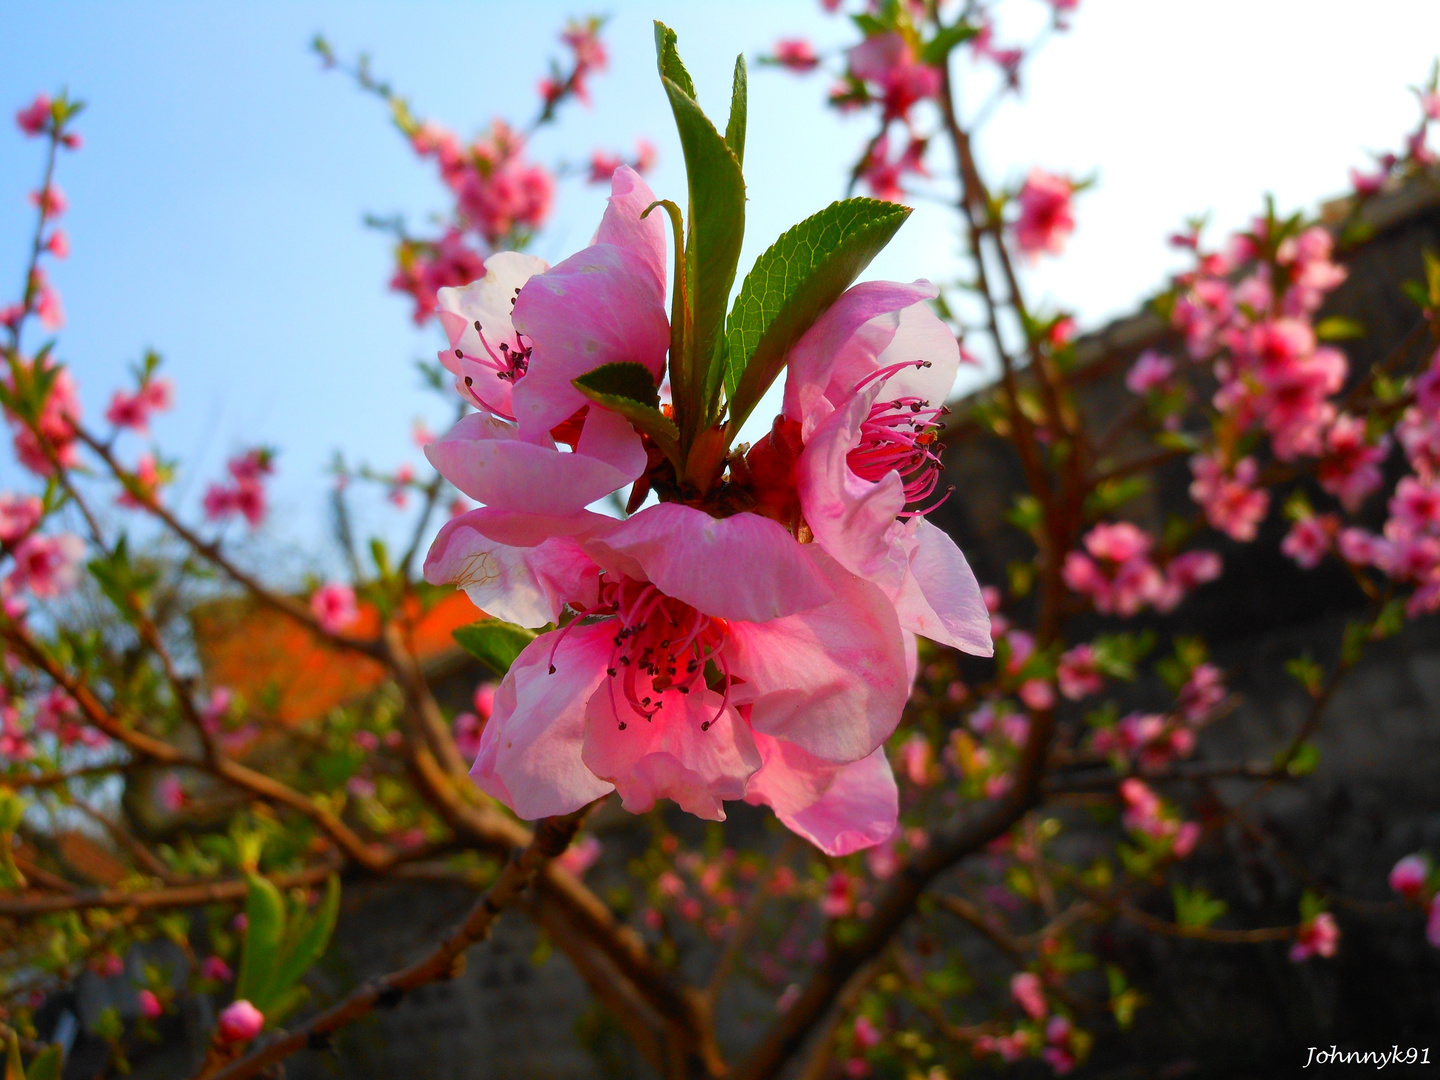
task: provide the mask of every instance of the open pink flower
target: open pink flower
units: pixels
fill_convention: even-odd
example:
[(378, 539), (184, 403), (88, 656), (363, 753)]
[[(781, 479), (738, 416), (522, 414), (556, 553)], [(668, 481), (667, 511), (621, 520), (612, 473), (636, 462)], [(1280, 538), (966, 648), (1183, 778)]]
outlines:
[(31, 532), (39, 522), (43, 514), (43, 504), (40, 498), (32, 495), (22, 496), (6, 492), (0, 494), (0, 543), (13, 544), (20, 540)]
[(910, 684), (909, 653), (892, 605), (878, 588), (848, 574), (817, 547), (799, 544), (775, 522), (747, 512), (719, 520), (690, 507), (665, 502), (622, 522), (582, 511), (566, 519), (482, 508), (442, 527), (425, 565), (427, 581), (459, 583), (493, 615), (535, 626), (557, 620), (566, 607), (577, 614), (564, 628), (541, 635), (521, 653), (500, 686), (472, 774), (481, 787), (526, 818), (566, 813), (615, 789), (631, 811), (642, 812), (663, 796), (704, 818), (723, 819), (723, 801), (743, 798), (770, 803), (790, 826), (830, 850), (850, 849), (883, 839), (895, 826), (894, 783), (888, 769), (860, 768), (895, 728)]
[(1328, 912), (1320, 912), (1300, 927), (1289, 955), (1290, 961), (1298, 963), (1312, 956), (1327, 958), (1333, 957), (1337, 953), (1340, 934), (1340, 929), (1333, 915)]
[(1010, 983), (1012, 997), (1032, 1019), (1039, 1020), (1047, 1014), (1048, 1007), (1040, 977), (1032, 972), (1021, 972), (1013, 976)]
[(792, 71), (803, 73), (813, 70), (820, 63), (819, 58), (810, 42), (802, 38), (779, 39), (775, 45), (773, 59), (775, 63)]
[(341, 632), (358, 618), (359, 611), (354, 590), (351, 586), (340, 582), (329, 582), (317, 588), (311, 597), (310, 606), (312, 611), (323, 630), (332, 634)]
[(928, 283), (867, 282), (850, 288), (791, 349), (784, 395), (784, 417), (762, 443), (786, 437), (804, 444), (794, 468), (799, 508), (817, 543), (844, 568), (879, 585), (895, 603), (903, 629), (977, 655), (993, 655), (989, 616), (972, 571), (953, 540), (926, 520), (923, 511), (933, 505), (940, 465), (935, 433), (960, 362), (955, 336), (927, 305), (936, 290)]
[(48, 94), (40, 93), (30, 104), (15, 113), (16, 124), (26, 136), (35, 136), (45, 131), (52, 119), (52, 103)]
[(27, 589), (38, 598), (52, 598), (71, 591), (79, 582), (79, 565), (85, 554), (85, 543), (77, 536), (67, 533), (51, 536), (32, 534), (20, 541), (14, 552), (15, 565), (6, 581), (15, 589)]
[(1062, 252), (1066, 241), (1075, 228), (1073, 204), (1074, 183), (1068, 179), (1036, 168), (1028, 175), (1018, 197), (1020, 213), (1014, 225), (1015, 241), (1022, 252), (1033, 258), (1042, 252), (1057, 255)]
[(908, 41), (899, 32), (885, 32), (867, 37), (865, 41), (849, 50), (850, 73), (856, 78), (876, 86), (883, 103), (885, 120), (907, 120), (911, 108), (918, 102), (935, 96), (940, 88), (942, 78), (938, 69), (920, 61)]
[(439, 358), (455, 374), (457, 390), (482, 412), (466, 417), (425, 451), (432, 465), (466, 495), (488, 505), (510, 509), (570, 513), (638, 478), (647, 460), (639, 437), (621, 417), (589, 403), (571, 381), (604, 363), (640, 362), (659, 379), (670, 340), (664, 304), (666, 257), (663, 226), (659, 217), (640, 218), (655, 196), (634, 171), (623, 166), (614, 173), (611, 199), (592, 245), (552, 268), (529, 256), (502, 252), (486, 261), (486, 276), (464, 288), (440, 290), (441, 317), (452, 345)]

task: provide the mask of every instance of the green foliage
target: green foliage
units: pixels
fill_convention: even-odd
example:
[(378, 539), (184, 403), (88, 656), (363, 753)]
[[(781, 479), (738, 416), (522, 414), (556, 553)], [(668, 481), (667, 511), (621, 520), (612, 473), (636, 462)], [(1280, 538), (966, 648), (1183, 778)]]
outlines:
[(1114, 965), (1107, 965), (1106, 969), (1110, 1000), (1109, 1005), (1118, 1027), (1123, 1031), (1129, 1029), (1133, 1023), (1135, 1013), (1145, 1000), (1142, 994), (1136, 988), (1129, 987), (1122, 970)]
[(1209, 926), (1227, 911), (1227, 905), (1224, 901), (1210, 897), (1203, 889), (1188, 890), (1182, 885), (1177, 883), (1172, 886), (1172, 894), (1175, 910), (1176, 923), (1181, 927), (1202, 929)]
[(12, 837), (22, 821), (27, 805), (27, 801), (8, 787), (0, 787), (0, 888), (22, 888), (28, 883), (14, 862)]
[(1086, 513), (1092, 517), (1099, 517), (1112, 512), (1149, 491), (1152, 481), (1145, 475), (1133, 475), (1131, 476), (1110, 478), (1099, 483), (1087, 498), (1085, 504)]
[(1308, 889), (1302, 894), (1299, 904), (1299, 910), (1302, 921), (1310, 922), (1327, 909), (1328, 905), (1322, 897)]
[(922, 49), (920, 58), (923, 63), (934, 66), (939, 66), (945, 63), (951, 51), (957, 46), (978, 35), (978, 28), (962, 21), (950, 27), (943, 27)]
[(1108, 677), (1124, 681), (1134, 681), (1138, 662), (1154, 648), (1154, 631), (1147, 630), (1139, 633), (1123, 633), (1099, 636), (1092, 642), (1098, 669)]
[(536, 631), (498, 620), (483, 620), (467, 626), (458, 628), (453, 632), (454, 639), (464, 650), (483, 662), (499, 676), (504, 676), (520, 653), (537, 635)]
[(91, 561), (88, 568), (103, 593), (126, 621), (133, 621), (139, 613), (148, 609), (152, 593), (159, 580), (159, 574), (153, 569), (137, 565), (130, 557), (127, 537), (122, 534), (113, 550)]
[(679, 431), (673, 421), (661, 412), (654, 379), (643, 365), (631, 361), (603, 365), (573, 380), (573, 385), (589, 399), (624, 416), (636, 430), (650, 436), (680, 469)]
[(298, 982), (326, 950), (337, 918), (341, 890), (338, 875), (328, 878), (324, 897), (313, 912), (308, 911), (302, 896), (294, 901), (288, 917), (283, 898), (271, 881), (257, 875), (250, 875), (246, 909), (247, 923), (235, 998), (248, 1000), (266, 1016), (267, 1025), (276, 1023), (304, 1001), (308, 992)]
[(835, 203), (788, 230), (760, 256), (744, 280), (726, 325), (726, 355), (723, 376), (730, 407), (729, 427), (733, 436), (781, 371), (791, 347), (826, 309), (843, 293), (903, 224), (911, 212), (908, 207), (857, 197)]
[(1325, 341), (1334, 341), (1361, 338), (1365, 336), (1366, 332), (1363, 324), (1355, 320), (1340, 316), (1329, 316), (1319, 321), (1314, 328), (1317, 339)]
[(1324, 681), (1324, 672), (1318, 663), (1307, 653), (1286, 661), (1285, 670), (1302, 685), (1310, 696), (1315, 697), (1319, 695)]
[[(679, 356), (672, 347), (670, 373), (682, 450), (686, 451), (705, 419), (700, 412), (711, 397), (705, 386), (716, 350), (720, 347), (726, 306), (736, 271), (744, 231), (745, 187), (739, 157), (696, 103), (693, 84), (677, 53), (675, 32), (656, 21), (655, 34), (659, 72), (675, 118), (686, 163), (689, 199), (684, 261), (690, 303)], [(743, 77), (738, 80), (734, 100), (741, 114), (732, 117), (726, 132), (743, 141), (745, 96)]]
[(1309, 740), (1299, 743), (1292, 754), (1281, 753), (1277, 761), (1277, 765), (1282, 765), (1288, 774), (1295, 777), (1304, 776), (1314, 772), (1320, 762), (1320, 753), (1318, 747)]

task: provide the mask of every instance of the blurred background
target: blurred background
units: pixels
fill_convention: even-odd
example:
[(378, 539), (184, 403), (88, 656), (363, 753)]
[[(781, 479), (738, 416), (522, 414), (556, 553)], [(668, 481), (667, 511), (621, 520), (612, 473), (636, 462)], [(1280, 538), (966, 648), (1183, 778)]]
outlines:
[[(417, 229), (448, 204), (432, 163), (419, 161), (390, 124), (384, 105), (340, 73), (323, 71), (308, 42), (323, 32), (343, 58), (363, 51), (418, 112), (467, 137), (498, 116), (527, 121), (563, 20), (591, 12), (573, 2), (335, 3), (294, 2), (88, 4), (53, 0), (3, 5), (0, 98), (10, 110), (62, 85), (87, 102), (84, 151), (62, 162), (73, 255), (53, 270), (68, 311), (59, 354), (74, 370), (92, 415), (147, 346), (162, 352), (181, 406), (157, 421), (156, 441), (187, 464), (174, 496), (190, 507), (236, 449), (261, 442), (281, 448), (269, 537), (321, 559), (327, 465), (335, 449), (384, 471), (423, 462), (410, 434), (413, 420), (443, 426), (450, 408), (420, 387), (412, 361), (434, 356), (439, 333), (413, 326), (408, 299), (386, 289), (393, 264), (389, 238), (362, 225), (364, 214), (401, 214)], [(1040, 294), (1090, 328), (1131, 309), (1177, 264), (1164, 239), (1189, 215), (1209, 213), (1220, 230), (1242, 223), (1270, 190), (1282, 208), (1310, 207), (1345, 188), (1349, 167), (1367, 165), (1364, 148), (1394, 146), (1415, 113), (1406, 85), (1423, 80), (1440, 45), (1440, 6), (1430, 0), (1372, 0), (1363, 13), (1337, 0), (1084, 1), (1070, 33), (1054, 39), (1028, 71), (1021, 95), (1002, 103), (980, 144), (992, 177), (1016, 180), (1034, 165), (1099, 181), (1083, 198), (1068, 256), (1031, 271)], [(650, 183), (662, 197), (683, 193), (683, 163), (654, 70), (651, 19), (674, 25), (704, 102), (722, 108), (735, 53), (754, 57), (782, 37), (807, 37), (825, 54), (853, 36), (811, 0), (728, 0), (723, 4), (613, 0), (603, 6), (610, 69), (593, 81), (591, 108), (572, 106), (531, 145), (537, 162), (583, 166), (597, 147), (630, 154), (637, 136), (654, 140), (660, 155)], [(845, 192), (845, 177), (870, 131), (824, 108), (829, 80), (752, 66), (747, 248), (741, 270), (784, 229)], [(916, 215), (867, 273), (876, 277), (944, 279), (956, 270), (950, 221), (941, 206), (918, 199)], [(40, 158), (7, 123), (0, 149), (0, 262), (18, 279), (32, 221), (23, 200), (39, 181)], [(605, 193), (578, 175), (561, 183), (552, 219), (533, 250), (554, 262), (584, 244), (597, 222)], [(1011, 6), (1035, 24), (1002, 26), (1006, 39), (1033, 40), (1047, 19), (1044, 4)]]

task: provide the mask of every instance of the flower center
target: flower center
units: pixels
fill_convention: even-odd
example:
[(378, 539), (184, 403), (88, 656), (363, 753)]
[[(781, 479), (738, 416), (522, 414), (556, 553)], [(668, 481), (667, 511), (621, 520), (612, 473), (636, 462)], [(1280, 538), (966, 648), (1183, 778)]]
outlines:
[[(480, 322), (476, 320), (473, 325), (485, 352), (484, 356), (467, 355), (459, 348), (454, 349), (455, 356), (460, 359), (469, 359), (478, 365), (492, 370), (496, 378), (514, 384), (526, 374), (533, 348), (518, 331), (513, 332), (513, 342), (500, 340), (493, 344), (486, 335)], [(495, 411), (493, 406), (480, 401), (474, 392), (474, 377), (466, 375), (463, 383), (471, 392), (474, 403), (491, 412)], [(508, 416), (504, 419), (515, 420)]]
[[(922, 503), (933, 495), (938, 485), (944, 446), (938, 442), (940, 418), (949, 411), (943, 407), (932, 407), (927, 400), (911, 396), (903, 396), (892, 400), (876, 402), (861, 427), (861, 441), (847, 454), (847, 465), (861, 479), (877, 482), (891, 471), (898, 471), (902, 479), (907, 505)], [(929, 513), (948, 497), (947, 492), (931, 505), (906, 512), (900, 516)]]
[[(554, 654), (565, 633), (586, 619), (612, 619), (615, 627), (613, 646), (606, 668), (612, 702), (617, 717), (625, 716), (616, 698), (617, 688), (632, 712), (649, 722), (662, 709), (664, 692), (671, 690), (688, 695), (697, 683), (704, 688), (706, 664), (714, 660), (725, 684), (724, 698), (715, 716), (700, 725), (706, 731), (728, 704), (729, 672), (722, 650), (729, 627), (724, 619), (705, 615), (688, 605), (664, 594), (652, 584), (618, 576), (612, 579), (602, 570), (597, 603), (584, 610), (562, 631), (552, 649), (550, 672), (555, 673)], [(619, 730), (627, 728), (627, 720), (619, 719)]]

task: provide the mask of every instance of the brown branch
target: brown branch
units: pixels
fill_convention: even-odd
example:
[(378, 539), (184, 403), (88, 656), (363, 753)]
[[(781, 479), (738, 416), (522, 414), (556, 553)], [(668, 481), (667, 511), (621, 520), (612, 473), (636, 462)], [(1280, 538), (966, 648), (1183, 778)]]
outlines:
[(197, 1080), (248, 1080), (300, 1050), (380, 1007), (394, 1006), (408, 993), (424, 985), (454, 977), (468, 947), (488, 937), (500, 912), (515, 904), (543, 867), (567, 848), (589, 807), (571, 814), (541, 821), (529, 846), (515, 852), (491, 887), (435, 950), (402, 970), (369, 981), (338, 1004), (230, 1065), (212, 1051), (212, 1060), (197, 1076)]
[[(107, 890), (82, 890), (59, 895), (0, 895), (0, 917), (25, 918), (67, 911), (110, 909), (154, 910), (193, 907), (236, 900), (246, 896), (248, 884), (243, 878), (225, 881), (176, 886), (143, 891)], [(317, 884), (341, 868), (337, 859), (304, 870), (271, 876), (270, 880), (280, 889)]]

